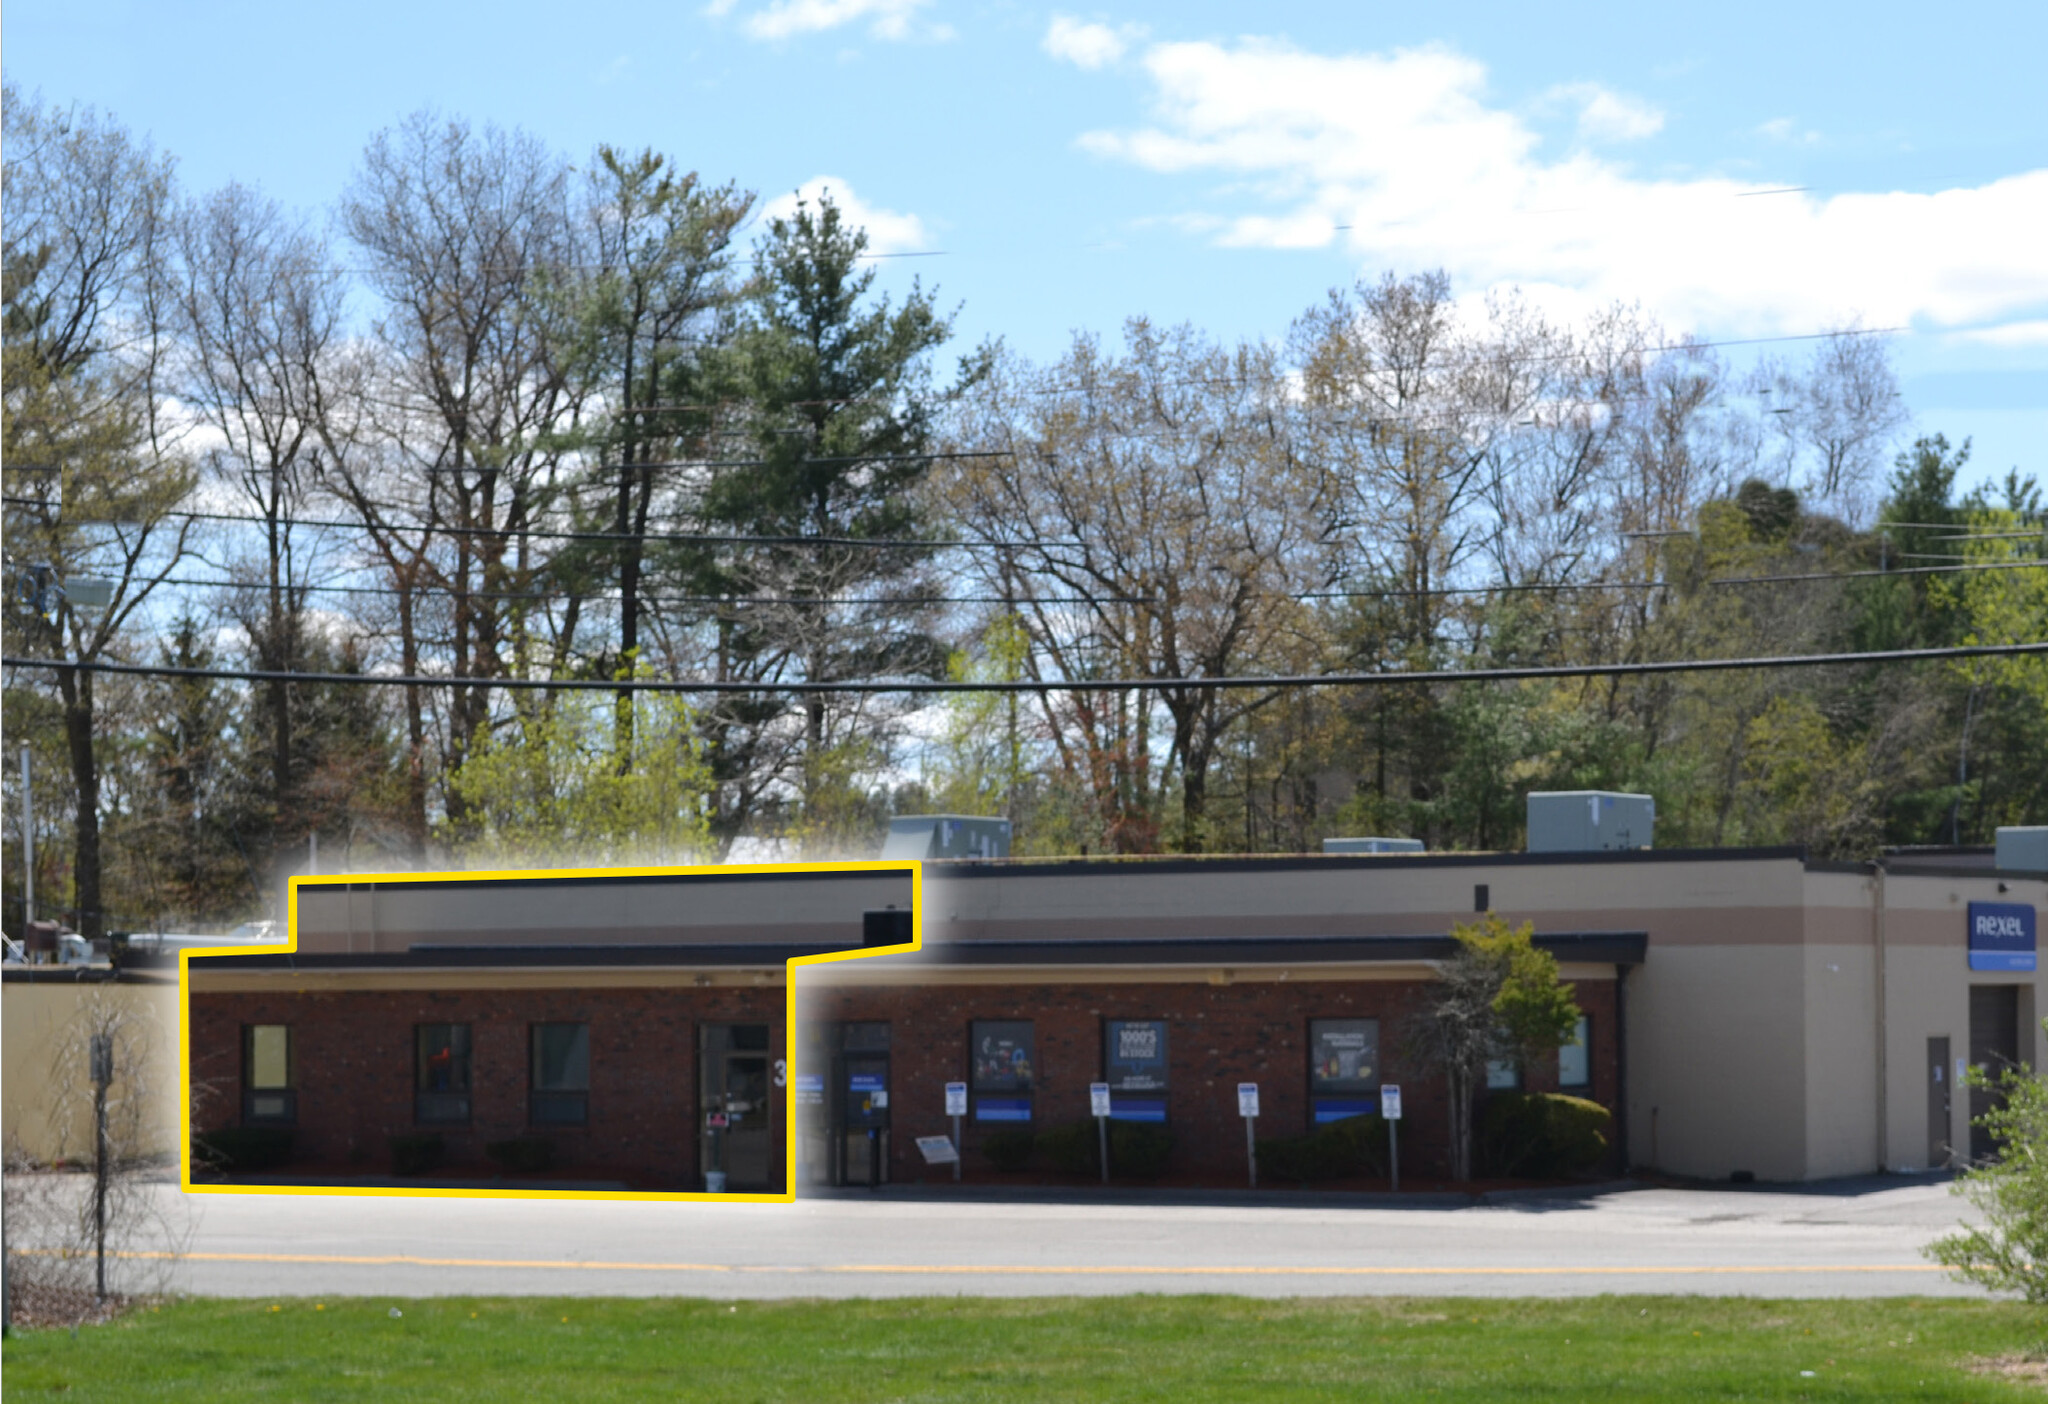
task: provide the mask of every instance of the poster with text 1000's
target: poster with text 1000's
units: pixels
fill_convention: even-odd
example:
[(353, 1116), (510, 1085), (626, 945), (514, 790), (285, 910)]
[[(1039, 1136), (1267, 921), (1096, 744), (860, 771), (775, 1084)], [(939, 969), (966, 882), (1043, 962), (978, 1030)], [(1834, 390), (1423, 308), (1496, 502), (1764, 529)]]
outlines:
[(1104, 1041), (1105, 1059), (1105, 1079), (1114, 1091), (1164, 1091), (1168, 1084), (1168, 1029), (1166, 1020), (1110, 1020), (1105, 1023)]

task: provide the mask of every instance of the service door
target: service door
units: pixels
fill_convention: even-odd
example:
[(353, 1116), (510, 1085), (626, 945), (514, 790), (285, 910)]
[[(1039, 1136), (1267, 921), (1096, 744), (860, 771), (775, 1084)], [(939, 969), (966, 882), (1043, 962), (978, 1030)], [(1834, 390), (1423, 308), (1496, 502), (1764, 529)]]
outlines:
[(889, 1180), (891, 1110), (890, 1027), (885, 1021), (844, 1023), (833, 1030), (839, 1051), (834, 1061), (831, 1092), (836, 1113), (834, 1183), (840, 1185), (878, 1185)]
[(1952, 1103), (1953, 1073), (1949, 1065), (1950, 1041), (1947, 1037), (1929, 1038), (1927, 1043), (1928, 1119), (1926, 1165), (1930, 1168), (1940, 1168), (1948, 1165), (1952, 1156)]
[[(1992, 1079), (2019, 1062), (2018, 986), (2014, 985), (1970, 986), (1970, 1064)], [(1970, 1092), (1970, 1153), (1972, 1160), (1981, 1161), (1994, 1155), (1998, 1147), (1988, 1131), (1976, 1123), (1999, 1103), (1996, 1094), (1986, 1089), (1973, 1088)]]
[(723, 1170), (728, 1191), (767, 1192), (776, 1189), (773, 1119), (776, 1113), (771, 1087), (770, 1028), (764, 1024), (707, 1024), (700, 1026), (700, 1162), (706, 1172)]

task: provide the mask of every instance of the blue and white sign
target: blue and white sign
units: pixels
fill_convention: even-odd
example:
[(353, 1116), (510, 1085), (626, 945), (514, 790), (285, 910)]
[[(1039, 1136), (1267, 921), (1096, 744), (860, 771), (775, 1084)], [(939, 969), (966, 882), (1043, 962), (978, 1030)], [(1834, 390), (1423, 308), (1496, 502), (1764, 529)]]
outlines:
[(2032, 972), (2037, 969), (2037, 937), (2036, 912), (2032, 904), (1972, 902), (1968, 904), (1969, 937), (1968, 944), (1969, 969), (1977, 971)]
[(1111, 1088), (1107, 1082), (1090, 1083), (1090, 1115), (1097, 1118), (1105, 1118), (1111, 1116)]
[(857, 1094), (869, 1094), (885, 1091), (886, 1085), (884, 1075), (877, 1073), (854, 1073), (849, 1076), (849, 1086), (851, 1091)]
[(1000, 1097), (983, 1095), (977, 1098), (974, 1107), (975, 1119), (979, 1122), (1030, 1122), (1032, 1118), (1032, 1103), (1029, 1097)]
[(1259, 1086), (1255, 1083), (1238, 1083), (1237, 1087), (1239, 1110), (1240, 1116), (1249, 1119), (1259, 1117)]
[(824, 1088), (825, 1078), (820, 1074), (798, 1074), (794, 1080), (795, 1101), (801, 1105), (822, 1105), (825, 1099)]
[(950, 1117), (966, 1116), (968, 1104), (968, 1085), (964, 1082), (948, 1082), (944, 1084), (945, 1114)]
[(1401, 1089), (1397, 1084), (1383, 1084), (1381, 1088), (1381, 1114), (1384, 1119), (1390, 1121), (1400, 1120), (1402, 1116)]

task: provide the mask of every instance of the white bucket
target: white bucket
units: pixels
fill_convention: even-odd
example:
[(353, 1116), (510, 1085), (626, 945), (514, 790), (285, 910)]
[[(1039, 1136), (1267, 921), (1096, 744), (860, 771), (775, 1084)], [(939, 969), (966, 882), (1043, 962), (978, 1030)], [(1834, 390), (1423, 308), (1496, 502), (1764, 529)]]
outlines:
[(727, 1181), (727, 1173), (722, 1171), (707, 1171), (706, 1176), (706, 1192), (716, 1194), (726, 1193)]

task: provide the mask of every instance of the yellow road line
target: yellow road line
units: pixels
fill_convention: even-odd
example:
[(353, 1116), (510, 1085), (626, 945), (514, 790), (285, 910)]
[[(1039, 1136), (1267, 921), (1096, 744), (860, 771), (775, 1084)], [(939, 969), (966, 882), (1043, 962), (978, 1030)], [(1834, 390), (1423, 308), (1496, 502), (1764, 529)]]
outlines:
[(693, 1273), (1057, 1276), (1326, 1276), (1331, 1277), (1584, 1276), (1780, 1275), (1842, 1273), (1940, 1272), (1947, 1269), (1929, 1263), (1841, 1265), (1486, 1266), (1222, 1266), (949, 1264), (820, 1264), (774, 1265), (464, 1258), (405, 1255), (369, 1255), (135, 1251), (130, 1249), (109, 1256), (134, 1259), (176, 1259), (205, 1262)]

